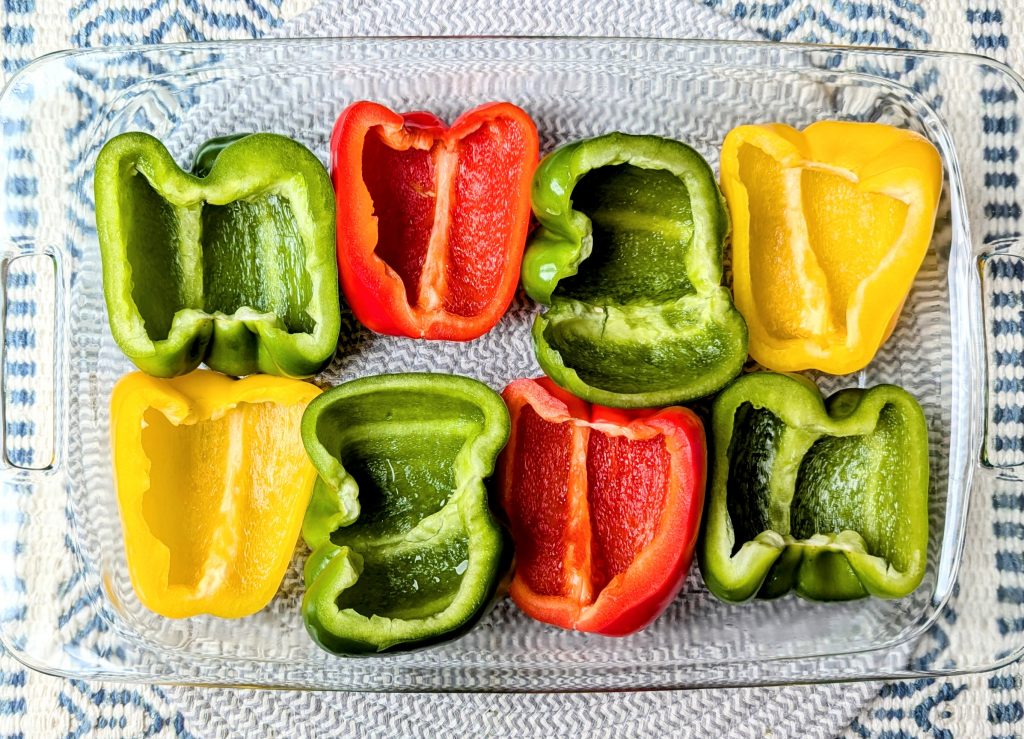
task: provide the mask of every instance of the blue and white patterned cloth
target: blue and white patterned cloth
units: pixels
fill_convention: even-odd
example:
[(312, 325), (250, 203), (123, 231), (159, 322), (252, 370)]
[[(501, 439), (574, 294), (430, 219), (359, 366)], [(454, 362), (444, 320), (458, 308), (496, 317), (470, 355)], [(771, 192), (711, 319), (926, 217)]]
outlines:
[[(1008, 737), (1024, 734), (1024, 691), (1019, 664), (993, 675), (887, 684), (606, 696), (367, 696), (197, 690), (96, 684), (56, 679), (33, 673), (0, 652), (0, 738), (45, 736), (164, 737), (333, 735), (406, 736), (435, 733), (439, 726), (454, 734), (645, 736), (687, 735), (901, 737)], [(413, 0), (342, 0), (317, 4), (314, 0), (209, 0), (0, 0), (2, 81), (38, 55), (66, 47), (305, 34), (332, 35), (445, 33), (727, 36), (969, 51), (989, 55), (1024, 70), (1024, 2), (1011, 0), (779, 0), (771, 2), (656, 0), (648, 6), (621, 0), (501, 0), (478, 9), (468, 0), (416, 4)], [(37, 333), (52, 287), (44, 274), (23, 268), (8, 275), (7, 346), (8, 400), (7, 435), (14, 440), (8, 454), (23, 464), (48, 454), (31, 409), (47, 401), (36, 394), (43, 366), (33, 359), (50, 338)], [(995, 115), (978, 122), (989, 171), (977, 187), (990, 239), (1019, 234), (1021, 214), (1017, 177), (1007, 165), (1018, 161), (1019, 118)], [(1021, 421), (1022, 314), (1010, 286), (1023, 277), (1006, 264), (993, 263), (991, 278), (1008, 282), (995, 318), (1005, 323), (1011, 336), (998, 378), (1007, 430), (996, 442), (1007, 454), (1021, 451), (1021, 438), (1010, 434)], [(982, 579), (1010, 615), (1024, 603), (1024, 559), (1007, 546), (984, 563)], [(31, 207), (39, 183), (15, 175), (0, 183), (10, 205), (1, 215), (10, 233), (31, 232), (37, 217)], [(997, 490), (992, 498), (992, 524), (997, 540), (1024, 540), (1024, 496)], [(1024, 634), (1023, 619), (993, 612), (1000, 633), (1019, 640)], [(997, 104), (1005, 90), (981, 88), (980, 101)], [(941, 622), (925, 637), (941, 649), (946, 636)], [(924, 79), (920, 83), (940, 103), (942, 81)], [(19, 122), (0, 119), (0, 127), (17, 126)]]

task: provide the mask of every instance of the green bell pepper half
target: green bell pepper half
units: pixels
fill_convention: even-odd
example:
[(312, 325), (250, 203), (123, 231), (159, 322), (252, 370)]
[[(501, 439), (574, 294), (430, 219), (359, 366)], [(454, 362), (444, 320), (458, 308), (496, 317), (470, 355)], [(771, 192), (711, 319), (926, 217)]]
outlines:
[(306, 449), (319, 474), (303, 525), (302, 536), (313, 551), (305, 565), (306, 592), (301, 610), (309, 633), (320, 646), (333, 653), (354, 654), (413, 648), (454, 637), (469, 629), (492, 605), (501, 577), (512, 564), (505, 534), (490, 512), (485, 484), (510, 433), (509, 414), (500, 396), (476, 380), (457, 376), (425, 373), (371, 376), (343, 383), (311, 401), (303, 417), (302, 430)]
[(871, 595), (894, 599), (911, 593), (921, 582), (927, 565), (929, 464), (927, 427), (922, 408), (909, 393), (893, 385), (841, 390), (824, 401), (815, 385), (804, 377), (760, 372), (743, 376), (724, 390), (713, 403), (711, 473), (698, 559), (706, 585), (717, 597), (732, 602), (780, 596), (792, 590), (806, 599), (826, 601), (847, 600)]
[(321, 162), (303, 145), (284, 136), (263, 133), (217, 138), (197, 152), (194, 175), (181, 170), (159, 140), (143, 132), (129, 132), (110, 139), (97, 157), (94, 180), (97, 226), (103, 270), (104, 292), (112, 335), (122, 350), (142, 371), (165, 378), (189, 372), (204, 361), (211, 368), (237, 377), (258, 372), (295, 377), (311, 376), (324, 367), (334, 355), (341, 327), (335, 244), (335, 206), (331, 182)]
[(614, 133), (564, 146), (544, 157), (534, 176), (531, 202), (539, 225), (524, 253), (522, 283), (529, 297), (549, 307), (533, 324), (533, 339), (539, 365), (558, 385), (593, 403), (626, 408), (668, 405), (714, 393), (739, 373), (747, 357), (747, 328), (723, 284), (723, 243), (729, 231), (728, 215), (712, 170), (697, 152), (681, 142), (658, 137)]

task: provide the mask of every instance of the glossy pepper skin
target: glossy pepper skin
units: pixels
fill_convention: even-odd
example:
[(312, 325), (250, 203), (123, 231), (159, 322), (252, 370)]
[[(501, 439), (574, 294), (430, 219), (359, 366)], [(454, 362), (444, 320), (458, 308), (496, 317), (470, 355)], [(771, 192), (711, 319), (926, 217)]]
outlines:
[(379, 333), (425, 339), (472, 340), (489, 331), (503, 315), (515, 293), (530, 217), (529, 186), (539, 156), (536, 126), (523, 110), (509, 103), (489, 103), (465, 112), (449, 128), (433, 114), (418, 112), (402, 115), (366, 100), (349, 106), (336, 121), (331, 140), (332, 174), (337, 195), (338, 262), (344, 294), (356, 317), (368, 328)]
[(195, 167), (200, 176), (181, 171), (161, 142), (146, 133), (134, 132), (113, 137), (100, 152), (95, 169), (96, 217), (103, 269), (104, 292), (111, 331), (117, 344), (138, 368), (154, 376), (170, 377), (189, 372), (203, 362), (221, 372), (239, 376), (258, 372), (299, 378), (315, 374), (333, 358), (340, 328), (337, 270), (334, 257), (334, 198), (325, 168), (308, 149), (287, 137), (264, 133), (216, 139), (197, 153)]
[(274, 597), (290, 561), (316, 474), (302, 447), (300, 424), (306, 405), (321, 392), (316, 386), (298, 380), (261, 375), (237, 381), (212, 371), (199, 370), (174, 379), (159, 379), (137, 372), (126, 375), (115, 386), (110, 403), (113, 460), (128, 567), (134, 589), (143, 605), (157, 613), (174, 619), (204, 614), (237, 619), (260, 611)]
[(825, 121), (809, 125), (802, 133), (782, 124), (739, 126), (726, 136), (721, 155), (721, 182), (733, 218), (732, 265), (734, 296), (750, 330), (750, 354), (760, 364), (775, 371), (819, 370), (834, 374), (849, 374), (865, 367), (890, 335), (930, 243), (942, 184), (942, 162), (934, 146), (916, 133), (877, 123)]
[(908, 392), (891, 385), (841, 390), (824, 401), (813, 383), (803, 377), (760, 372), (743, 376), (723, 391), (714, 402), (711, 474), (699, 560), (706, 586), (721, 599), (736, 602), (754, 597), (777, 597), (792, 590), (804, 598), (826, 601), (854, 599), (868, 595), (894, 599), (911, 593), (924, 577), (928, 539), (928, 439), (925, 417), (917, 401)]
[(674, 599), (684, 581), (692, 561), (702, 509), (707, 455), (702, 424), (692, 412), (681, 407), (625, 411), (587, 404), (546, 379), (514, 381), (502, 392), (512, 418), (512, 435), (498, 467), (502, 501), (516, 546), (516, 568), (509, 595), (531, 617), (564, 628), (615, 636), (630, 634), (650, 624)]
[(746, 358), (747, 329), (722, 281), (722, 244), (729, 230), (728, 216), (711, 169), (698, 153), (681, 142), (655, 137), (614, 133), (561, 147), (543, 159), (535, 174), (532, 192), (533, 209), (540, 226), (532, 236), (523, 260), (522, 281), (528, 296), (549, 307), (533, 324), (536, 357), (543, 370), (559, 385), (585, 400), (614, 407), (645, 407), (671, 404), (711, 394), (738, 374)]
[(470, 628), (492, 602), (502, 574), (509, 564), (502, 531), (489, 510), (484, 482), (508, 436), (508, 414), (499, 396), (480, 382), (464, 377), (427, 373), (369, 376), (336, 386), (309, 405), (301, 426), (306, 449), (319, 474), (303, 526), (303, 537), (313, 551), (305, 567), (306, 592), (302, 608), (308, 632), (319, 645), (333, 653), (370, 653), (412, 648), (452, 638)]

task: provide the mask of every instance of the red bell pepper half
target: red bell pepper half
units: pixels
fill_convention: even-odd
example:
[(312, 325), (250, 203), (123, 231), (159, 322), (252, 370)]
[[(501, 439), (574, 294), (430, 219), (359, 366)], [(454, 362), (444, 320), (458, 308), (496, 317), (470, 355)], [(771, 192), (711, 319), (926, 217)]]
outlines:
[(682, 586), (693, 557), (703, 503), (706, 471), (706, 447), (702, 423), (692, 411), (677, 406), (659, 410), (623, 410), (588, 404), (545, 379), (513, 381), (503, 393), (512, 420), (511, 435), (499, 465), (502, 502), (516, 547), (516, 569), (509, 593), (516, 604), (531, 617), (561, 627), (616, 636), (629, 634), (644, 628), (666, 609)]
[(336, 191), (338, 260), (342, 287), (352, 311), (365, 326), (379, 333), (429, 339), (470, 340), (488, 332), (502, 316), (515, 294), (530, 217), (530, 185), (540, 152), (535, 124), (523, 110), (509, 103), (488, 103), (462, 114), (450, 128), (431, 113), (417, 112), (401, 115), (375, 103), (363, 101), (349, 106), (336, 121), (331, 140), (332, 176)]

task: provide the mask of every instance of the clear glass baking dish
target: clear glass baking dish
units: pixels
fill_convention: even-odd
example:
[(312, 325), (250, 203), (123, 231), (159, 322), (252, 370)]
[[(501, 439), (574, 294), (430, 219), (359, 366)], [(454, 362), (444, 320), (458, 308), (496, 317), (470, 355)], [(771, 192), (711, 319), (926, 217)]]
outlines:
[[(390, 691), (564, 691), (729, 686), (937, 675), (996, 668), (1024, 654), (1024, 596), (998, 597), (998, 613), (977, 590), (987, 569), (1021, 579), (1024, 543), (989, 522), (997, 501), (1020, 493), (1021, 431), (1013, 400), (1022, 388), (1020, 333), (1004, 329), (1019, 318), (1024, 261), (1013, 235), (1000, 232), (1014, 215), (1011, 193), (970, 200), (964, 194), (1021, 174), (1013, 143), (1024, 87), (1012, 70), (980, 56), (737, 42), (618, 39), (393, 39), (243, 41), (57, 53), (18, 72), (0, 98), (0, 252), (4, 270), (4, 413), (12, 419), (33, 393), (32, 429), (5, 422), (0, 498), (0, 641), (29, 667), (63, 676), (167, 683)], [(308, 639), (300, 616), (302, 545), (276, 599), (264, 612), (239, 621), (162, 619), (141, 607), (128, 582), (109, 457), (109, 395), (116, 378), (133, 368), (114, 345), (107, 326), (92, 205), (92, 173), (96, 155), (107, 138), (130, 129), (152, 132), (184, 163), (207, 137), (243, 130), (272, 130), (301, 140), (328, 163), (328, 137), (338, 112), (357, 99), (374, 99), (399, 110), (428, 109), (448, 118), (485, 100), (508, 99), (526, 108), (538, 123), (544, 152), (565, 141), (615, 130), (655, 133), (688, 141), (716, 166), (721, 139), (737, 123), (777, 121), (802, 126), (823, 118), (881, 121), (916, 130), (934, 141), (945, 161), (945, 191), (935, 238), (893, 336), (870, 366), (853, 377), (815, 377), (824, 390), (893, 381), (915, 393), (926, 411), (931, 435), (931, 533), (928, 570), (923, 585), (909, 598), (821, 605), (791, 597), (736, 606), (721, 603), (706, 592), (696, 566), (678, 599), (650, 629), (621, 640), (563, 631), (531, 621), (502, 600), (476, 629), (456, 641), (406, 655), (341, 659), (322, 652)], [(318, 380), (328, 384), (374, 371), (424, 368), (475, 375), (498, 390), (513, 378), (537, 374), (527, 331), (535, 309), (521, 298), (493, 333), (467, 345), (382, 338), (362, 330), (345, 309), (339, 355)], [(34, 373), (21, 372), (18, 343), (28, 321), (35, 321)], [(33, 316), (12, 295), (28, 281), (43, 295)], [(34, 435), (33, 455), (19, 447), (26, 432)], [(994, 150), (1005, 133), (1005, 157)]]

